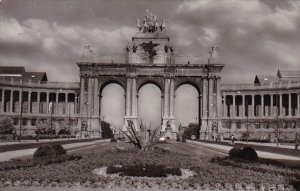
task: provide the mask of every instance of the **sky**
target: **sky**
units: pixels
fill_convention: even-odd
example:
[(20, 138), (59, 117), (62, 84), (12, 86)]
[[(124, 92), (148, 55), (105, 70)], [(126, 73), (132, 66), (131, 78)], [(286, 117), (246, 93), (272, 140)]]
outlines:
[[(167, 32), (175, 49), (175, 55), (178, 63), (185, 63), (189, 60), (193, 64), (207, 64), (208, 52), (211, 46), (218, 46), (218, 62), (225, 65), (222, 75), (222, 83), (252, 83), (256, 74), (273, 74), (279, 69), (300, 69), (300, 0), (200, 0), (196, 1), (170, 0), (65, 0), (0, 0), (0, 65), (25, 66), (27, 71), (46, 71), (50, 81), (79, 81), (79, 70), (76, 64), (82, 58), (84, 45), (90, 45), (95, 53), (95, 61), (123, 59), (126, 45), (130, 42), (131, 38), (136, 32), (136, 19), (142, 19), (146, 14), (145, 10), (149, 9), (160, 18), (167, 20)], [(152, 89), (148, 88), (149, 93), (153, 93)]]

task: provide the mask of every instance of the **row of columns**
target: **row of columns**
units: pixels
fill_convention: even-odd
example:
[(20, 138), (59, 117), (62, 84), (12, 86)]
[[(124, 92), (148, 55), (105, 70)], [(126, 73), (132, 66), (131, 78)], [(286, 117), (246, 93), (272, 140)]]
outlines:
[[(63, 92), (47, 92), (31, 91), (27, 91), (8, 89), (2, 89), (2, 93), (1, 97), (2, 99), (0, 107), (0, 113), (13, 113), (13, 109), (14, 103), (13, 96), (14, 92), (19, 92), (18, 98), (19, 106), (19, 111), (21, 111), (22, 107), (21, 103), (22, 105), (26, 101), (28, 102), (28, 109), (26, 113), (42, 113), (40, 110), (40, 103), (46, 103), (46, 114), (50, 114), (49, 105), (50, 103), (49, 98), (51, 93), (55, 93), (56, 98), (55, 102), (57, 106), (59, 102), (58, 99), (58, 95), (62, 93)], [(37, 95), (37, 101), (36, 101), (38, 105), (37, 112), (32, 112), (30, 108), (32, 108), (32, 93), (36, 93)], [(5, 107), (5, 99), (6, 101), (5, 92), (10, 91), (9, 106), (9, 112), (7, 108), (6, 112), (4, 109)], [(63, 93), (64, 94), (65, 94), (65, 111), (67, 111), (63, 114), (69, 114), (69, 109), (67, 106), (69, 102), (68, 97), (69, 93)], [(74, 103), (74, 113), (77, 113), (78, 109), (77, 108), (77, 97), (78, 97), (75, 92), (74, 95), (75, 99), (73, 103)], [(41, 102), (41, 96), (42, 92), (46, 94), (46, 102)], [(28, 95), (26, 100), (23, 99), (23, 95), (24, 93)], [(58, 107), (56, 107), (55, 111), (54, 109), (54, 114), (58, 114)]]
[[(234, 94), (226, 95), (224, 91), (224, 100), (223, 109), (224, 113), (223, 114), (225, 117), (228, 116), (226, 106), (227, 106), (226, 102), (226, 98), (229, 96), (233, 96), (233, 101), (232, 105), (233, 109), (232, 112), (232, 116), (235, 117), (237, 116), (237, 112), (236, 107), (237, 106), (236, 102), (236, 98), (237, 96), (241, 96), (242, 98), (242, 115), (238, 115), (242, 117), (246, 116), (245, 100), (245, 96), (251, 96), (251, 109), (251, 113), (247, 115), (251, 116), (255, 116), (255, 97), (256, 95), (236, 95)], [(277, 94), (263, 94), (259, 95), (261, 99), (261, 103), (257, 105), (261, 106), (260, 110), (261, 114), (260, 116), (266, 116), (265, 113), (265, 103), (264, 96), (266, 95), (270, 95), (270, 116), (273, 116), (277, 114), (273, 112), (274, 104), (274, 96), (279, 96), (279, 100), (277, 102), (279, 101), (279, 106), (274, 106), (279, 109), (278, 115), (283, 116), (284, 116), (283, 109), (283, 95), (281, 92), (280, 94), (276, 93)], [(300, 93), (289, 93), (288, 96), (288, 116), (292, 116), (292, 94), (296, 94), (297, 96), (297, 104), (296, 109), (297, 107), (297, 113), (295, 113), (296, 117), (300, 115)], [(249, 108), (246, 109), (249, 111)], [(231, 115), (231, 113), (228, 114)], [(249, 105), (250, 105), (250, 104), (246, 104)]]

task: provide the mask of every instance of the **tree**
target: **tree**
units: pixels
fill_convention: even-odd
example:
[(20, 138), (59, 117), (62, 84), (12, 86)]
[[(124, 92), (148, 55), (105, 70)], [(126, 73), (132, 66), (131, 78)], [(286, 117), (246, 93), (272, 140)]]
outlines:
[(70, 129), (69, 120), (64, 120), (59, 124), (60, 130), (59, 129), (58, 134), (62, 134), (69, 135), (70, 133)]
[(183, 138), (186, 139), (190, 139), (192, 135), (195, 135), (196, 137), (199, 126), (198, 124), (190, 123), (186, 129), (184, 130), (183, 134)]
[(101, 121), (101, 130), (102, 130), (101, 132), (102, 138), (113, 138), (113, 132), (110, 127), (110, 124), (104, 121)]
[(10, 117), (4, 116), (6, 117), (1, 117), (0, 120), (0, 133), (3, 134), (12, 134), (15, 130), (14, 126), (13, 125), (13, 121)]

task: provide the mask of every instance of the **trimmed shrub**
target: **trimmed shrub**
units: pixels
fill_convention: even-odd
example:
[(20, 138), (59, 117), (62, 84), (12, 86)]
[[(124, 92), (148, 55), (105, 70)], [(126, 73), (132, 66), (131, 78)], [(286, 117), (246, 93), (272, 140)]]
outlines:
[(258, 156), (256, 152), (253, 148), (249, 147), (244, 147), (243, 149), (235, 147), (233, 148), (229, 151), (229, 156), (233, 158), (238, 158), (246, 160), (253, 161), (258, 159)]
[(235, 158), (240, 158), (242, 149), (237, 147), (232, 148), (229, 152), (229, 156)]
[(65, 155), (66, 154), (66, 150), (59, 144), (54, 144), (56, 145), (52, 145), (52, 149), (53, 149), (56, 155), (56, 156), (61, 155)]
[(43, 145), (38, 148), (34, 153), (34, 158), (42, 158), (40, 157), (50, 158), (62, 155), (64, 155), (66, 154), (66, 150), (60, 145), (58, 144), (54, 144), (56, 145)]
[(111, 138), (110, 142), (117, 142), (117, 139), (113, 138)]
[(184, 137), (181, 141), (182, 143), (186, 143), (186, 139)]
[(47, 157), (53, 157), (55, 156), (55, 152), (50, 145), (43, 145), (41, 146), (35, 151), (33, 156), (34, 158)]
[(257, 153), (253, 148), (249, 147), (244, 147), (240, 153), (240, 157), (243, 159), (253, 161), (258, 159), (258, 157)]

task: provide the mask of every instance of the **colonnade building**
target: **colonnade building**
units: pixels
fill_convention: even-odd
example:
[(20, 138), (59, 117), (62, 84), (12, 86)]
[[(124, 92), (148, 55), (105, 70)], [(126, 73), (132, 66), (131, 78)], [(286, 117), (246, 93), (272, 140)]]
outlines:
[(226, 138), (233, 134), (238, 138), (249, 138), (261, 140), (272, 140), (276, 135), (284, 139), (293, 139), (300, 128), (300, 70), (278, 70), (278, 74), (270, 75), (256, 75), (253, 84), (222, 84), (222, 70), (225, 65), (218, 61), (215, 47), (211, 48), (208, 63), (193, 63), (177, 61), (174, 55), (174, 48), (165, 30), (165, 20), (160, 20), (148, 12), (142, 23), (138, 20), (136, 33), (129, 44), (125, 49), (126, 55), (126, 62), (97, 62), (87, 55), (92, 51), (87, 50), (87, 54), (82, 61), (77, 63), (80, 70), (80, 82), (70, 83), (63, 83), (49, 82), (45, 72), (28, 72), (24, 67), (0, 66), (0, 115), (12, 117), (15, 127), (21, 129), (22, 133), (34, 133), (37, 121), (42, 122), (51, 121), (51, 128), (59, 129), (67, 123), (72, 133), (85, 131), (91, 136), (99, 136), (101, 131), (100, 123), (102, 89), (109, 84), (116, 83), (122, 87), (125, 93), (124, 126), (117, 128), (121, 129), (128, 125), (129, 119), (138, 127), (138, 95), (140, 88), (149, 83), (156, 85), (161, 90), (161, 130), (162, 136), (173, 138), (179, 133), (175, 124), (174, 103), (176, 89), (182, 85), (190, 83), (198, 92), (198, 101), (199, 109), (198, 113), (200, 138), (205, 138), (209, 139), (220, 135)]

